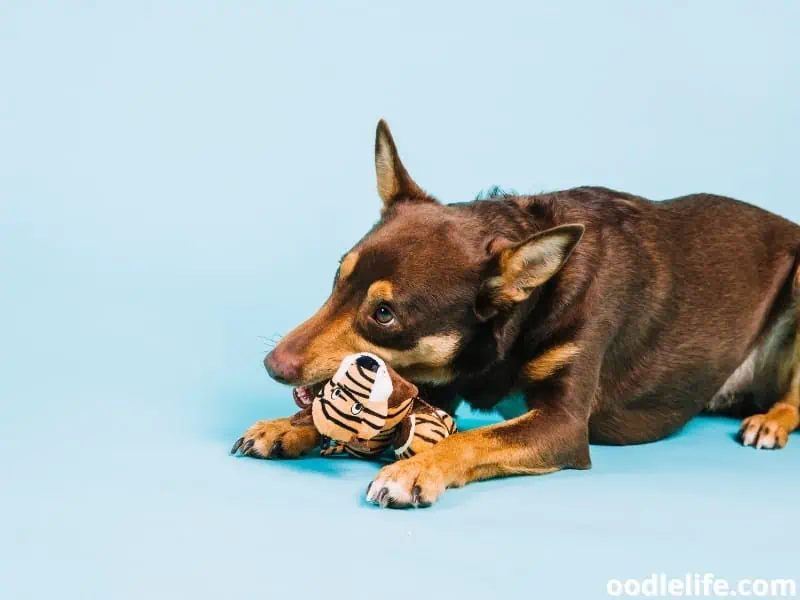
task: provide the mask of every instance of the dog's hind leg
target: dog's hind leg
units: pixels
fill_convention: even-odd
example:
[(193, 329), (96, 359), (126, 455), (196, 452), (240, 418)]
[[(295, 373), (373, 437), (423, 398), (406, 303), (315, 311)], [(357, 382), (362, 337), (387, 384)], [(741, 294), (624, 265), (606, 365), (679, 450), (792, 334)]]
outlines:
[(793, 309), (797, 315), (793, 347), (780, 359), (782, 363), (779, 367), (779, 384), (782, 394), (781, 398), (767, 413), (754, 415), (744, 420), (739, 433), (743, 445), (767, 449), (783, 448), (788, 442), (789, 434), (800, 426), (800, 265), (795, 270), (793, 285)]

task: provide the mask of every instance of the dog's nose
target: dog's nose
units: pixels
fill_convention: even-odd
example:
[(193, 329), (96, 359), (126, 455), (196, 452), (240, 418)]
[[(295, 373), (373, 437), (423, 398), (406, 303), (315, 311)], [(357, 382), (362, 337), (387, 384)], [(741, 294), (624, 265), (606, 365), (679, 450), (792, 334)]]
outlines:
[(299, 380), (302, 367), (302, 359), (299, 355), (276, 348), (269, 354), (265, 357), (264, 362), (268, 374), (274, 379), (280, 382), (285, 383), (293, 382)]

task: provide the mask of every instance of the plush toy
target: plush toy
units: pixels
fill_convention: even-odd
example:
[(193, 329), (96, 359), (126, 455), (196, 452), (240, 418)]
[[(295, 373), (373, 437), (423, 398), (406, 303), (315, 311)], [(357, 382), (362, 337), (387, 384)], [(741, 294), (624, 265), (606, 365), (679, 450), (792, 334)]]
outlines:
[(395, 371), (377, 356), (364, 353), (347, 356), (335, 374), (314, 399), (311, 408), (313, 423), (323, 437), (322, 456), (330, 456), (344, 453), (361, 458), (375, 458), (391, 447), (398, 458), (408, 458), (432, 446), (456, 431), (456, 425), (451, 416), (420, 399), (415, 385), (399, 376)]

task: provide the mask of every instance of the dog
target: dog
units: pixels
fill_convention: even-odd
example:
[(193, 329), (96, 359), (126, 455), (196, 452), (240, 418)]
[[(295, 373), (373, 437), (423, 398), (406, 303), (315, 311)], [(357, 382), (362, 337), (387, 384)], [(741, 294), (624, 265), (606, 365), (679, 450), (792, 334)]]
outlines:
[(423, 398), (452, 414), (461, 400), (480, 410), (498, 409), (508, 420), (454, 435), (421, 454), (383, 467), (368, 488), (366, 500), (384, 507), (428, 506), (446, 490), (486, 478), (590, 468), (590, 444), (640, 444), (669, 436), (702, 411), (744, 417), (739, 436), (742, 444), (761, 449), (781, 449), (800, 422), (800, 226), (745, 202), (709, 194), (697, 194), (659, 202), (601, 187), (585, 187), (530, 196), (496, 193), (489, 198), (445, 206), (417, 185), (404, 167), (386, 122), (378, 122), (375, 146), (377, 186), (382, 203), (379, 222), (341, 259), (330, 296), (316, 314), (285, 336), (264, 360), (270, 377), (295, 387), (294, 396), (302, 410), (293, 417), (256, 423), (238, 441), (234, 451), (259, 458), (290, 458), (307, 454), (321, 443), (307, 408), (322, 382), (332, 376), (345, 355), (372, 352), (419, 386)]

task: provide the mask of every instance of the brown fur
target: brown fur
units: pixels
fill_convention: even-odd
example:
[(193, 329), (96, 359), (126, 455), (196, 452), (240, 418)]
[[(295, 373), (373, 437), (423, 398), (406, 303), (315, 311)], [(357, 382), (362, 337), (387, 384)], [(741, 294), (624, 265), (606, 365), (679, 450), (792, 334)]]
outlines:
[[(474, 408), (487, 411), (512, 392), (525, 395), (529, 414), (494, 427), (457, 434), (426, 452), (383, 471), (372, 485), (391, 490), (390, 504), (405, 505), (433, 501), (444, 488), (492, 476), (589, 467), (589, 442), (616, 444), (649, 442), (671, 434), (704, 409), (756, 416), (743, 424), (743, 442), (755, 445), (773, 440), (778, 448), (797, 425), (800, 384), (798, 297), (800, 293), (800, 226), (761, 209), (729, 198), (700, 193), (659, 203), (605, 188), (585, 187), (534, 196), (511, 196), (444, 206), (423, 191), (407, 174), (385, 122), (380, 122), (376, 137), (376, 170), (382, 205), (380, 222), (351, 250), (359, 256), (318, 313), (283, 339), (266, 364), (272, 375), (297, 386), (329, 378), (345, 353), (368, 351), (380, 355), (403, 375), (420, 384), (422, 397), (451, 412), (462, 397)], [(388, 302), (397, 319), (382, 327), (373, 316), (378, 302)], [(381, 294), (368, 291), (379, 281)]]

